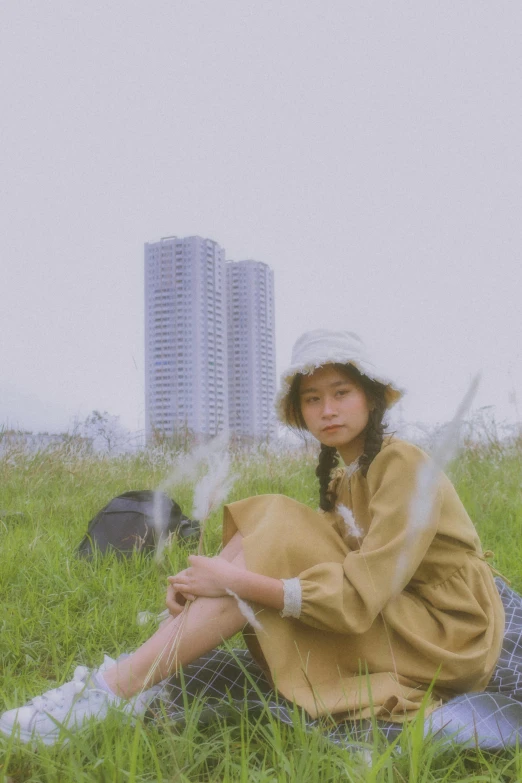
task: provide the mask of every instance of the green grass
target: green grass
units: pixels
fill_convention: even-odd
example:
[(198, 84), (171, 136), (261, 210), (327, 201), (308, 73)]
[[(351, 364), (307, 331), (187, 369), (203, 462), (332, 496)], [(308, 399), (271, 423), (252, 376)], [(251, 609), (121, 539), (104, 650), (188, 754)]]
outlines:
[[(184, 565), (187, 547), (173, 547), (160, 566), (149, 556), (120, 561), (110, 557), (91, 563), (76, 559), (74, 551), (91, 517), (112, 497), (126, 490), (157, 487), (167, 473), (172, 459), (167, 452), (107, 458), (83, 452), (74, 441), (32, 455), (9, 447), (0, 459), (0, 589), (2, 608), (0, 615), (0, 711), (19, 705), (31, 697), (70, 678), (76, 664), (100, 665), (102, 652), (114, 656), (138, 646), (153, 629), (136, 625), (137, 611), (159, 612), (163, 607), (166, 576)], [(331, 745), (319, 732), (306, 732), (297, 710), (293, 726), (282, 726), (267, 713), (260, 720), (241, 716), (229, 724), (198, 725), (196, 704), (184, 727), (138, 722), (132, 726), (117, 715), (70, 736), (68, 745), (52, 748), (24, 746), (0, 739), (0, 781), (208, 781), (355, 781), (426, 783), (433, 781), (522, 781), (522, 755), (515, 750), (493, 755), (474, 750), (452, 751), (422, 740), (418, 724), (407, 726), (395, 748), (378, 742), (367, 750), (374, 762), (370, 768), (364, 757)], [(521, 482), (522, 447), (494, 444), (465, 451), (450, 470), (460, 494), (478, 528), (484, 547), (495, 550), (495, 566), (512, 580), (513, 587), (522, 590), (522, 521)], [(315, 508), (317, 504), (313, 457), (305, 454), (260, 452), (238, 455), (234, 464), (239, 477), (229, 500), (266, 492), (285, 493)], [(214, 514), (206, 529), (206, 552), (215, 553), (220, 545), (220, 513)], [(183, 484), (172, 491), (186, 512), (191, 508), (191, 487)]]

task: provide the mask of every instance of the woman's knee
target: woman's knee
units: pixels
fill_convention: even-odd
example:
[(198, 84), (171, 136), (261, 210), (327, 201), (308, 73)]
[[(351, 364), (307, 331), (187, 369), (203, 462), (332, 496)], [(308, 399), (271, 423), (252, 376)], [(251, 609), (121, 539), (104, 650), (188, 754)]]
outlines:
[(239, 531), (237, 531), (228, 542), (218, 556), (223, 557), (230, 562), (234, 561), (237, 556), (243, 553), (243, 549), (242, 544), (243, 537)]

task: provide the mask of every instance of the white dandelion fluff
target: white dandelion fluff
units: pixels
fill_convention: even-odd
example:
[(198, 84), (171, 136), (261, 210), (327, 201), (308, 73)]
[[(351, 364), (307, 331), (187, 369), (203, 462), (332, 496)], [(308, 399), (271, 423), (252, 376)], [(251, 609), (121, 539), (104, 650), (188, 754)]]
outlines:
[(230, 474), (230, 455), (227, 449), (211, 455), (208, 460), (208, 471), (195, 486), (192, 515), (200, 524), (201, 529), (198, 550), (198, 554), (202, 553), (204, 531), (206, 522), (209, 517), (227, 498), (237, 477), (236, 475)]
[[(167, 516), (162, 512), (163, 492), (168, 488), (187, 481), (195, 482), (193, 517), (200, 522), (201, 532), (199, 552), (200, 551), (204, 524), (209, 515), (225, 500), (235, 481), (236, 476), (229, 476), (230, 466), (230, 457), (228, 449), (229, 434), (224, 431), (211, 441), (197, 446), (188, 454), (184, 454), (154, 492), (153, 509), (154, 524), (156, 532), (156, 559), (160, 560), (168, 538), (166, 530)], [(207, 473), (198, 481), (202, 468), (206, 463), (208, 467)]]
[(148, 611), (140, 611), (137, 615), (137, 619), (136, 621), (138, 625), (142, 626), (147, 624), (156, 616), (152, 612)]
[(195, 519), (201, 522), (207, 519), (210, 515), (227, 497), (237, 477), (230, 475), (230, 456), (228, 450), (212, 455), (208, 462), (208, 471), (197, 483), (194, 490), (194, 497), (192, 514)]
[(138, 612), (136, 621), (138, 626), (142, 626), (147, 625), (150, 621), (155, 620), (158, 625), (160, 624), (170, 616), (168, 610), (164, 610), (159, 613), (155, 613), (148, 611), (144, 611)]
[(227, 588), (226, 593), (235, 599), (242, 615), (253, 628), (257, 631), (262, 631), (263, 629), (262, 625), (257, 619), (255, 614), (249, 604), (242, 599), (233, 591)]
[(358, 539), (362, 538), (363, 534), (362, 530), (358, 526), (353, 515), (353, 512), (346, 506), (342, 504), (337, 504), (336, 509), (342, 518), (344, 524), (345, 534)]

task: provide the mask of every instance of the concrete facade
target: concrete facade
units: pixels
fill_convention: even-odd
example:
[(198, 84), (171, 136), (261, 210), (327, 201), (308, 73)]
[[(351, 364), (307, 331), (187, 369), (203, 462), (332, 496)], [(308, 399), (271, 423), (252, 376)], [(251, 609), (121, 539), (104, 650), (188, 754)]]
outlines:
[(269, 439), (275, 436), (276, 428), (273, 406), (276, 387), (274, 298), (274, 273), (267, 264), (256, 261), (246, 260), (235, 262), (231, 261), (226, 263), (227, 297), (229, 419), (231, 431), (241, 438), (254, 439)]
[(170, 436), (187, 431), (197, 436), (213, 436), (225, 428), (240, 438), (267, 439), (274, 436), (273, 400), (275, 393), (274, 273), (265, 263), (255, 261), (225, 262), (225, 250), (212, 240), (196, 236), (183, 238), (172, 236), (145, 245), (145, 358), (146, 436), (149, 440), (155, 432)]
[(228, 402), (225, 251), (214, 241), (195, 236), (185, 238), (169, 237), (145, 245), (145, 356), (146, 378), (146, 437), (150, 437), (155, 430), (168, 435), (184, 429), (197, 434), (214, 435), (228, 427)]

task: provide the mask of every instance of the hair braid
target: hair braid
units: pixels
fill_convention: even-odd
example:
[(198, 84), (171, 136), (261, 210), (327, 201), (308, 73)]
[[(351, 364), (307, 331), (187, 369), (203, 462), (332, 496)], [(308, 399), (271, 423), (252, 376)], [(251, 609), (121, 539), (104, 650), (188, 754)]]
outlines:
[(365, 435), (364, 451), (359, 459), (359, 463), (362, 475), (366, 477), (370, 465), (381, 449), (383, 441), (385, 425), (383, 420), (386, 409), (386, 404), (384, 394), (374, 395), (372, 402), (374, 406), (370, 412)]
[(327, 511), (331, 511), (335, 505), (335, 494), (328, 490), (332, 470), (338, 465), (339, 461), (338, 453), (335, 447), (321, 445), (321, 449), (319, 454), (319, 458), (315, 473), (319, 480), (320, 490), (320, 498), (319, 505), (322, 510)]

